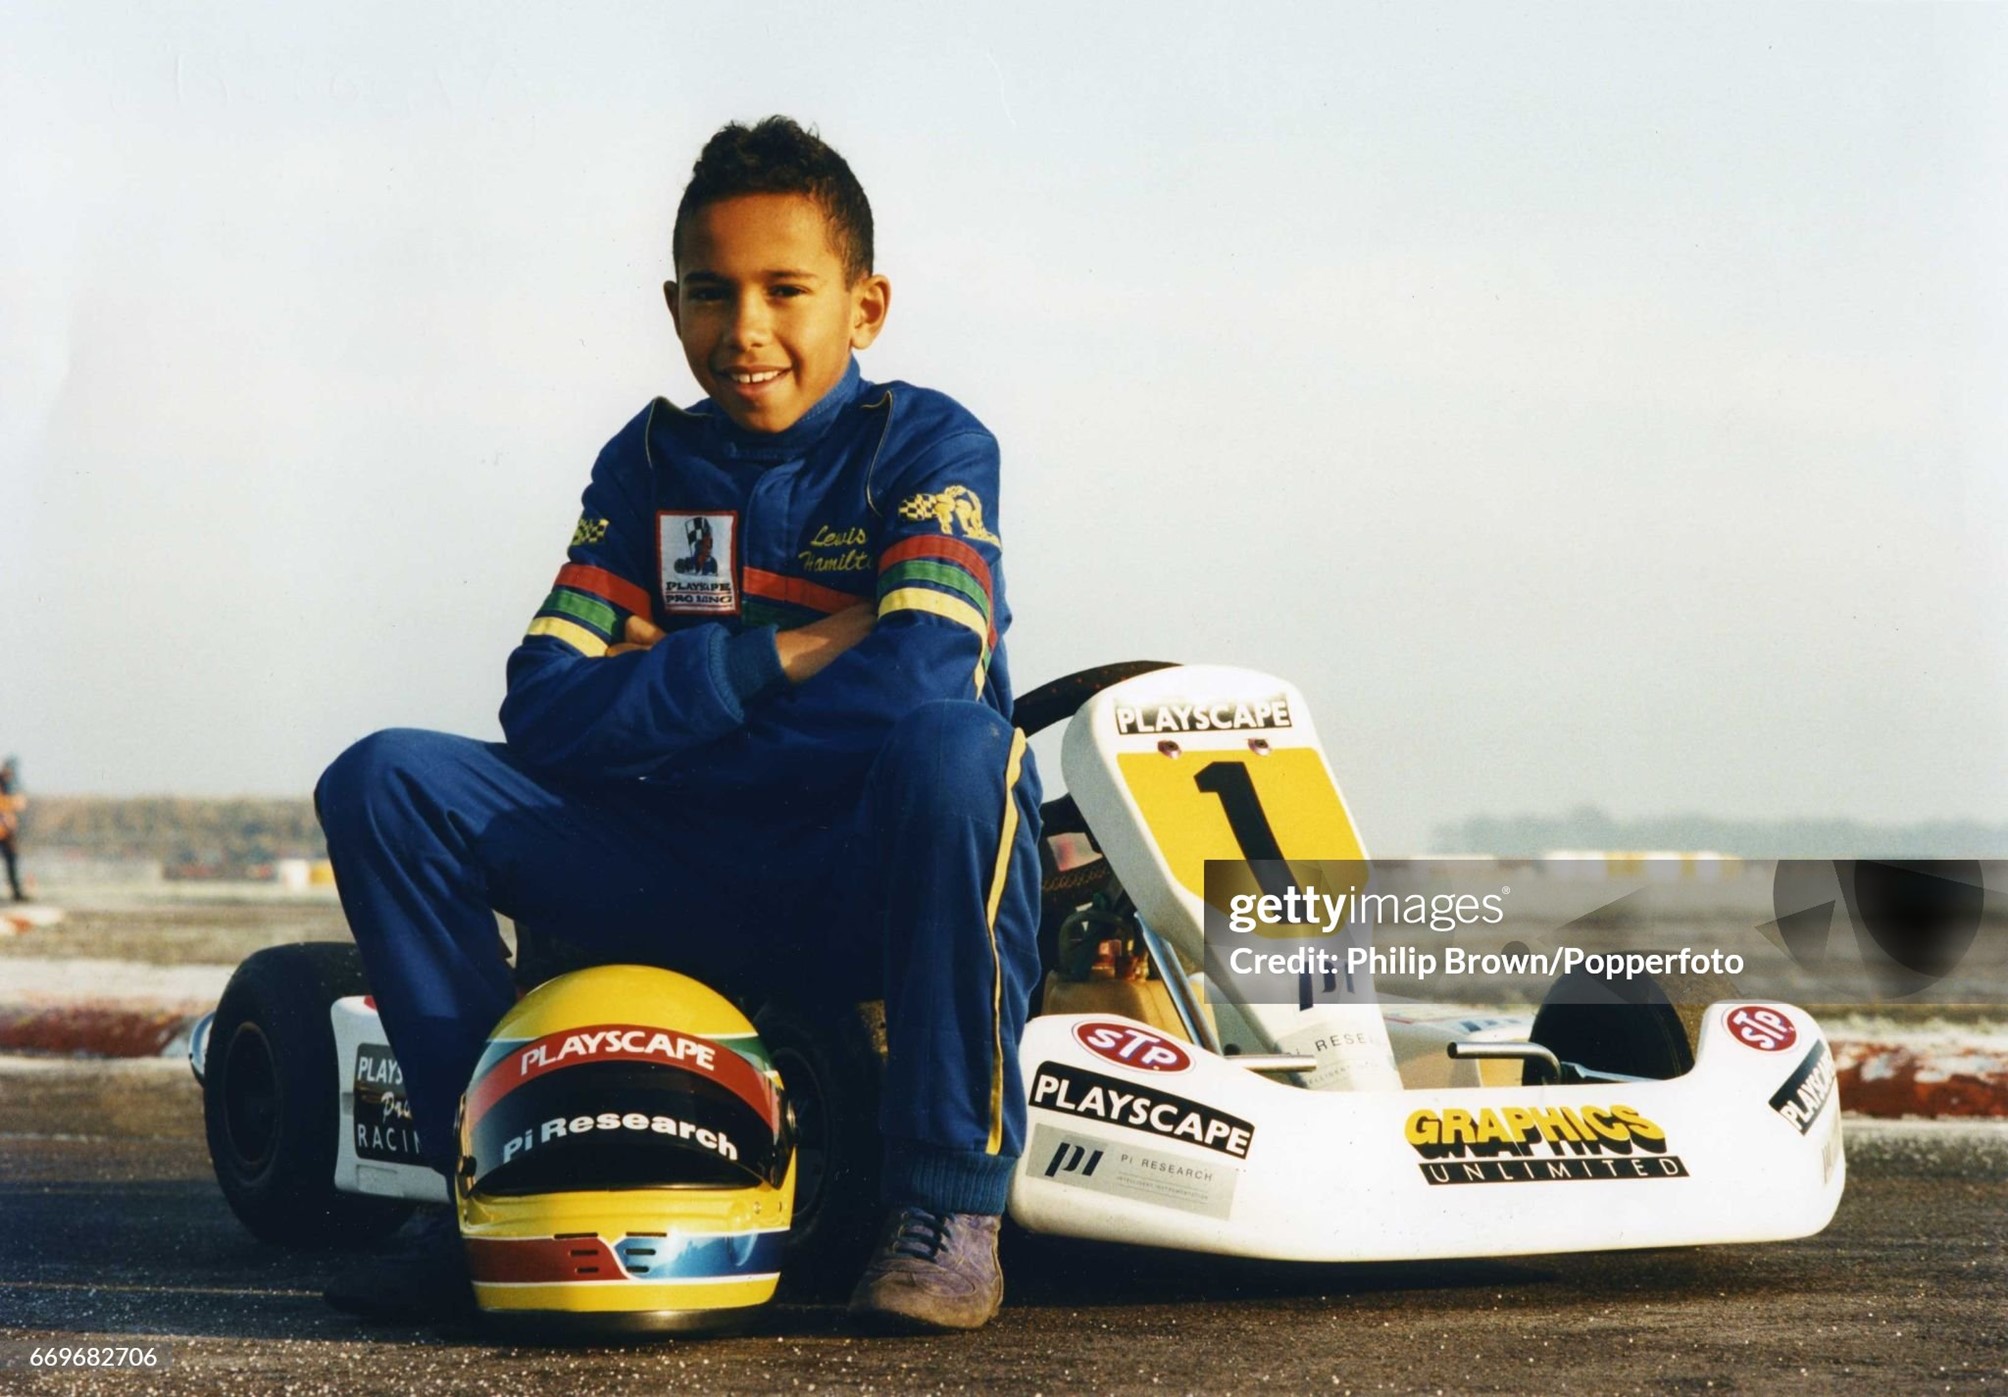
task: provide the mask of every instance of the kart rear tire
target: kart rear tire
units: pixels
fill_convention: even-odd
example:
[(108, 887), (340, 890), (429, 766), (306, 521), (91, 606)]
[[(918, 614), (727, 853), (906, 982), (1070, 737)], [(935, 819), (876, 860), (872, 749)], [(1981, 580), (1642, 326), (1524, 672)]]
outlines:
[(801, 1298), (820, 1299), (846, 1295), (861, 1272), (878, 1228), (882, 1147), (878, 1121), (884, 1054), (883, 1005), (857, 1005), (817, 1012), (789, 1003), (771, 1002), (753, 1017), (763, 1045), (780, 1076), (795, 1120), (797, 1172), (795, 1202), (780, 1285)]
[[(1596, 1071), (1660, 1080), (1680, 1077), (1693, 1068), (1701, 1019), (1709, 1003), (1740, 997), (1734, 983), (1725, 975), (1677, 975), (1625, 977), (1590, 973), (1578, 967), (1560, 978), (1545, 997), (1530, 1031), (1531, 1041), (1551, 1049), (1560, 1061)], [(1536, 1063), (1523, 1068), (1523, 1084), (1532, 1085), (1544, 1080)]]
[(357, 948), (347, 943), (307, 943), (266, 948), (245, 959), (233, 975), (219, 1003), (209, 1039), (203, 1085), (205, 1133), (216, 1178), (232, 1211), (255, 1236), (268, 1243), (295, 1248), (361, 1245), (395, 1230), (411, 1214), (409, 1203), (340, 1192), (332, 1185), (339, 1133), (339, 1070), (329, 1008), (340, 997), (367, 992)]

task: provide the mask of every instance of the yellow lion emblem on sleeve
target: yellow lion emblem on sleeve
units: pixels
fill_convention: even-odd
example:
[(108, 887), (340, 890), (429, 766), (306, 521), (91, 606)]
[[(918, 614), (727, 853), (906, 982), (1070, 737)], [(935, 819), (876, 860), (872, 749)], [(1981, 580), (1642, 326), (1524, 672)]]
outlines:
[(953, 536), (957, 528), (968, 539), (1000, 545), (1002, 541), (984, 526), (981, 501), (967, 486), (955, 484), (938, 493), (913, 495), (898, 506), (897, 513), (900, 518), (915, 521), (931, 518), (937, 523), (942, 533)]

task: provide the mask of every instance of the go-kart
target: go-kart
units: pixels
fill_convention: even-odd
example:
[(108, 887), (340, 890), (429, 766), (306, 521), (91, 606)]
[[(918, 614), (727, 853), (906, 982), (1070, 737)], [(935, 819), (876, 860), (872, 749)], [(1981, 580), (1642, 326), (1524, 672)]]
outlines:
[[(1797, 1007), (1744, 1001), (1722, 980), (1563, 975), (1530, 1018), (1311, 992), (1294, 1002), (1263, 1002), (1208, 960), (1207, 864), (1366, 859), (1300, 692), (1284, 681), (1248, 670), (1136, 662), (1077, 673), (1022, 697), (1016, 717), (1027, 733), (1067, 720), (1061, 757), (1068, 793), (1044, 808), (1043, 992), (1018, 1048), (1028, 1103), (1028, 1140), (1013, 1181), (1009, 1216), (1029, 1231), (1260, 1258), (1328, 1262), (1492, 1256), (1780, 1240), (1817, 1233), (1833, 1217), (1846, 1179), (1832, 1057), (1817, 1023)], [(441, 1177), (420, 1165), (392, 1056), (350, 946), (277, 946), (248, 958), (191, 1041), (217, 1177), (234, 1212), (260, 1238), (291, 1245), (355, 1243), (397, 1226), (413, 1203), (448, 1198)], [(777, 1000), (748, 1008), (795, 1113), (796, 1209), (782, 1276), (849, 1278), (875, 1215), (877, 1067), (885, 1029), (873, 1006), (807, 1007)], [(534, 980), (559, 967), (525, 939), (518, 978)]]

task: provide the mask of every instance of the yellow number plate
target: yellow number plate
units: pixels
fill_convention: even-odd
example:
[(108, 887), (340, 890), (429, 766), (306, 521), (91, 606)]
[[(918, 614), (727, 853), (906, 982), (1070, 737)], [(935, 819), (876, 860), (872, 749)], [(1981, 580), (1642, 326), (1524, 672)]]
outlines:
[(1243, 765), (1284, 859), (1310, 861), (1360, 860), (1364, 855), (1357, 834), (1315, 748), (1278, 748), (1263, 756), (1248, 752), (1191, 752), (1176, 758), (1153, 752), (1118, 753), (1120, 772), (1174, 878), (1196, 896), (1204, 898), (1204, 861), (1247, 858), (1237, 839), (1220, 795), (1199, 788), (1194, 778), (1212, 764)]

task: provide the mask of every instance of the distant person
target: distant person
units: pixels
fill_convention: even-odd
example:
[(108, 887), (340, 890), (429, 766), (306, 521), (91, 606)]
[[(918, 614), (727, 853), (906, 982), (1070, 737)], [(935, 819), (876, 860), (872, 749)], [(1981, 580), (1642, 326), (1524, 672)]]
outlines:
[(0, 856), (4, 856), (8, 880), (15, 903), (29, 901), (22, 888), (18, 872), (17, 840), (21, 813), (26, 807), (26, 797), (18, 793), (19, 780), (16, 759), (10, 755), (0, 762)]

